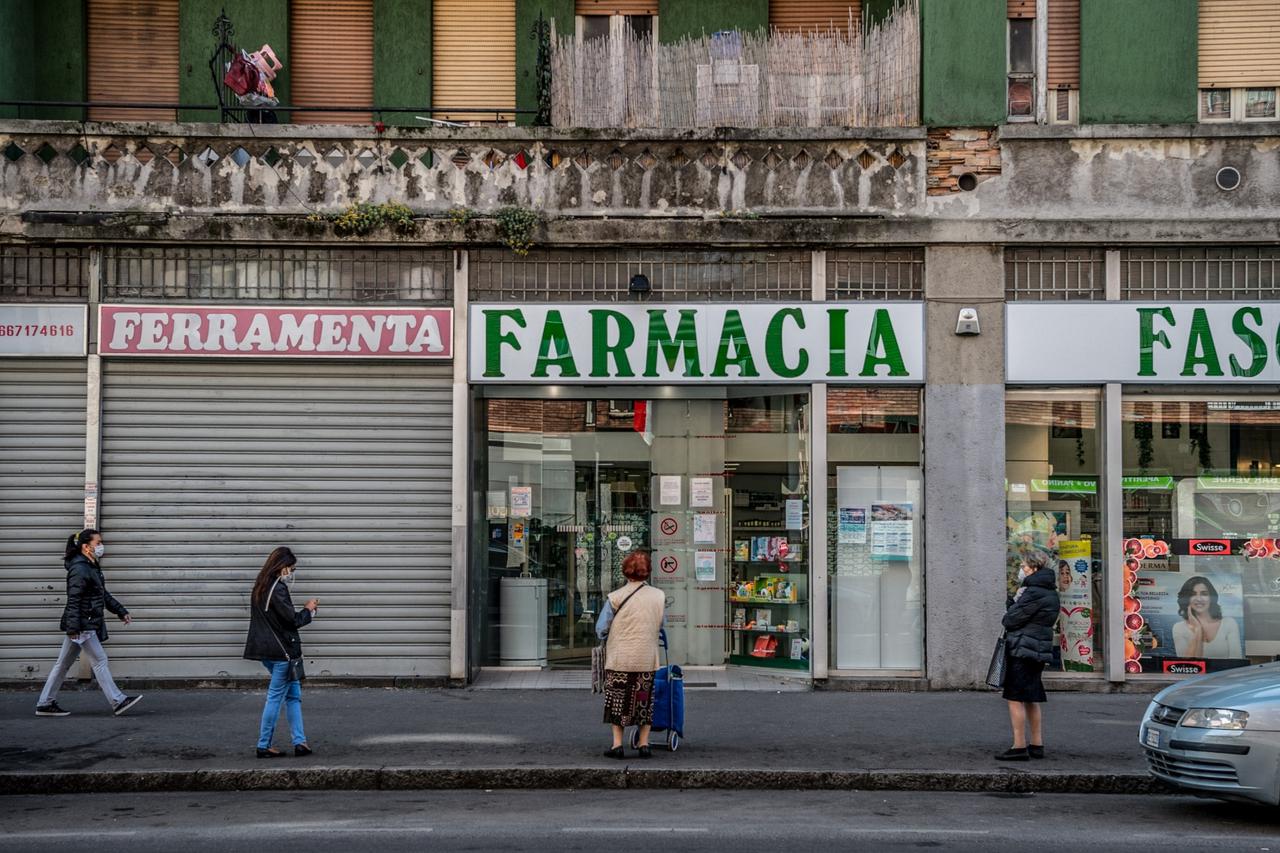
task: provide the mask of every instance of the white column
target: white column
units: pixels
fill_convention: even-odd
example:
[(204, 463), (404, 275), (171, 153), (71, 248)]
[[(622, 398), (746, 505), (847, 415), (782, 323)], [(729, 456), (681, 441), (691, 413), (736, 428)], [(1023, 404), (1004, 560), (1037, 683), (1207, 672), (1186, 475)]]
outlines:
[(1037, 0), (1036, 9), (1035, 47), (1036, 87), (1036, 122), (1042, 124), (1048, 123), (1050, 115), (1048, 101), (1049, 90), (1047, 76), (1048, 28), (1048, 0)]
[(450, 641), (450, 680), (463, 680), (467, 678), (469, 562), (470, 452), (470, 405), (468, 381), (468, 252), (455, 249), (453, 355), (452, 483), (452, 557)]
[(811, 659), (813, 679), (827, 679), (829, 667), (829, 626), (827, 528), (828, 507), (827, 468), (827, 384), (817, 383), (812, 386), (810, 396), (810, 467), (809, 486), (810, 536), (809, 540), (810, 590)]
[(1103, 407), (1104, 438), (1103, 447), (1104, 482), (1103, 503), (1105, 523), (1103, 540), (1105, 641), (1107, 678), (1114, 682), (1122, 682), (1126, 679), (1124, 650), (1123, 597), (1124, 561), (1122, 555), (1123, 527), (1123, 508), (1122, 423), (1121, 419), (1122, 387), (1120, 383), (1109, 383), (1105, 385)]

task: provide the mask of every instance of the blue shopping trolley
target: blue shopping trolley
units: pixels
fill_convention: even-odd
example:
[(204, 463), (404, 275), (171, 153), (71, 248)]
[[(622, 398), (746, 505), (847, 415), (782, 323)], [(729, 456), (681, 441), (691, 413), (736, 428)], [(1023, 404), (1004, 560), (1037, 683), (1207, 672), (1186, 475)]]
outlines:
[[(660, 631), (660, 643), (666, 664), (655, 673), (652, 732), (657, 733), (666, 732), (666, 744), (672, 752), (677, 750), (684, 735), (683, 729), (684, 715), (684, 688), (682, 667), (670, 664), (668, 646), (665, 631)], [(631, 733), (631, 744), (633, 749), (638, 748), (638, 728)]]

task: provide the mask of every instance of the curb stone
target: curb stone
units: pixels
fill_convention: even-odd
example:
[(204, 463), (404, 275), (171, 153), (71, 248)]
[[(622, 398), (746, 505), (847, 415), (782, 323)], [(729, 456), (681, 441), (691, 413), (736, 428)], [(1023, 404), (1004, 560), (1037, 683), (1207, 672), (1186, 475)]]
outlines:
[(158, 771), (0, 772), (0, 795), (99, 793), (127, 793), (336, 790), (581, 789), (713, 789), (917, 791), (984, 793), (1157, 794), (1171, 790), (1150, 775), (1137, 773), (1041, 773), (1010, 771), (983, 773), (912, 771), (808, 771), (651, 769), (628, 764), (618, 768), (514, 768), (316, 767), (297, 769)]

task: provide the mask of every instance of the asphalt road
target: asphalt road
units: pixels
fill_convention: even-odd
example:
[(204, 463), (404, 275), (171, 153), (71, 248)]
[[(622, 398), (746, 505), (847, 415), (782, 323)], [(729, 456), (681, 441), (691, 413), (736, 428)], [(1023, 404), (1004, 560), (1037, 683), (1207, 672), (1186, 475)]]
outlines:
[(705, 851), (898, 850), (930, 848), (965, 851), (990, 851), (1181, 850), (1280, 851), (1280, 815), (1277, 810), (1181, 797), (812, 792), (628, 791), (401, 792), (87, 795), (0, 798), (0, 851), (100, 850), (157, 851), (284, 851), (437, 850), (622, 851), (626, 850)]

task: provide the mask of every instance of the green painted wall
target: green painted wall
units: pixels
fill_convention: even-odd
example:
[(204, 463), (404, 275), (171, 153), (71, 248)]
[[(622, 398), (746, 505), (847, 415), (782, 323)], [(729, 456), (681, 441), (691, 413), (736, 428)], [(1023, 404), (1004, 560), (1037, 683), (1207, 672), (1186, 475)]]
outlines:
[(921, 0), (922, 67), (921, 72), (921, 112), (923, 124), (931, 126), (988, 126), (1003, 123), (1006, 117), (1006, 78), (1007, 0)]
[[(4, 0), (0, 5), (0, 100), (32, 99), (34, 92), (31, 72), (33, 55), (34, 33), (32, 8), (34, 0)], [(0, 106), (0, 118), (16, 118), (19, 114), (18, 107)]]
[[(86, 51), (83, 0), (0, 0), (0, 99), (51, 100), (79, 101), (85, 98)], [(24, 107), (20, 113), (23, 118), (59, 119), (80, 119), (84, 113), (80, 108), (41, 108)], [(0, 117), (17, 117), (20, 111), (15, 107), (0, 107)]]
[[(557, 36), (572, 35), (575, 31), (574, 0), (516, 0), (516, 108), (524, 110), (537, 110), (536, 68), (537, 43), (531, 36), (532, 29), (540, 14), (549, 21), (554, 21)], [(517, 117), (517, 123), (523, 125), (530, 124), (535, 116), (520, 113)]]
[[(187, 104), (217, 104), (209, 62), (216, 44), (213, 28), (220, 11), (224, 8), (235, 29), (233, 43), (242, 49), (256, 50), (265, 43), (271, 46), (285, 67), (272, 84), (281, 103), (289, 103), (289, 51), (288, 0), (180, 0), (180, 102)], [(185, 110), (179, 112), (179, 121), (218, 121), (217, 110)]]
[(1198, 25), (1198, 0), (1081, 0), (1081, 68), (1080, 123), (1188, 123), (1197, 121)]
[(886, 17), (890, 10), (897, 6), (900, 0), (863, 0), (862, 4), (862, 8), (864, 20), (869, 19), (874, 22), (878, 22), (882, 20)]
[[(374, 0), (374, 103), (379, 104), (423, 107), (431, 104), (432, 71), (432, 0)], [(421, 126), (414, 116), (422, 113), (414, 111), (406, 113), (385, 113), (380, 117), (387, 125)]]
[(659, 40), (664, 43), (674, 42), (686, 37), (692, 38), (722, 30), (736, 30), (747, 32), (766, 29), (768, 25), (768, 0), (659, 0)]

